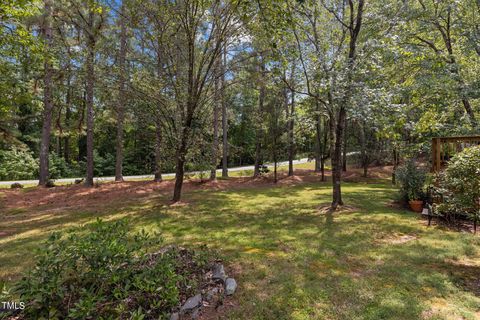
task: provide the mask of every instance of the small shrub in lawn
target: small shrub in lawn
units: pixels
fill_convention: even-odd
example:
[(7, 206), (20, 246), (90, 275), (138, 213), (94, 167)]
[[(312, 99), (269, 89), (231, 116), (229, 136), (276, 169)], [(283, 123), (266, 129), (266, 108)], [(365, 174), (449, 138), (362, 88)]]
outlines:
[(16, 182), (16, 183), (11, 184), (10, 188), (13, 189), (19, 189), (23, 188), (23, 185), (20, 183)]
[(50, 188), (57, 186), (55, 185), (55, 181), (53, 180), (48, 180), (45, 185), (45, 187)]
[(16, 285), (16, 292), (27, 305), (19, 316), (30, 319), (50, 318), (75, 319), (99, 318), (120, 319), (163, 319), (169, 314), (173, 307), (178, 306), (181, 297), (185, 296), (197, 289), (199, 274), (204, 273), (208, 259), (201, 255), (172, 247), (160, 253), (149, 254), (147, 249), (157, 246), (162, 242), (158, 235), (152, 236), (143, 231), (135, 234), (129, 232), (127, 222), (123, 220), (116, 222), (104, 222), (100, 220), (78, 231), (64, 234), (53, 233), (43, 246), (38, 256), (36, 265), (31, 272)]
[(267, 165), (261, 164), (259, 167), (259, 173), (261, 174), (265, 174), (269, 173), (270, 170), (269, 170)]

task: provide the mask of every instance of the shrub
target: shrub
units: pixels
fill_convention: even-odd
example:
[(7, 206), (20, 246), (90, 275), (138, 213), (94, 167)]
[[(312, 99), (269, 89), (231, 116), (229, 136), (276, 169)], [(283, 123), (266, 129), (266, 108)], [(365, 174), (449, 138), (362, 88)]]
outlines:
[(16, 182), (12, 184), (11, 184), (10, 188), (13, 189), (19, 189), (23, 188), (23, 185), (20, 183)]
[[(143, 231), (136, 234), (130, 234), (125, 220), (109, 223), (98, 221), (86, 227), (79, 232), (53, 233), (39, 252), (36, 265), (30, 273), (17, 284), (16, 292), (27, 304), (23, 315), (28, 318), (72, 318), (76, 319), (95, 318), (130, 318), (135, 311), (148, 310), (149, 317), (157, 319), (166, 316), (171, 309), (179, 303), (179, 289), (176, 284), (185, 282), (183, 275), (177, 271), (177, 264), (174, 253), (155, 255), (147, 255), (147, 249), (162, 242), (158, 236), (152, 237)], [(188, 288), (195, 288), (190, 282)]]
[(402, 199), (406, 201), (413, 200), (419, 200), (423, 199), (424, 195), (423, 189), (426, 179), (426, 171), (417, 167), (414, 160), (410, 159), (402, 166), (397, 169), (396, 174), (397, 178), (400, 183), (400, 192)]
[(45, 187), (50, 188), (52, 188), (56, 186), (55, 183), (55, 181), (50, 179), (46, 182)]
[(464, 150), (453, 157), (445, 170), (439, 177), (440, 187), (439, 191), (443, 194), (444, 202), (440, 208), (444, 211), (448, 211), (467, 215), (475, 221), (479, 220), (480, 200), (480, 146), (476, 146)]
[(34, 159), (30, 151), (13, 148), (14, 149), (8, 150), (0, 150), (0, 180), (8, 180), (33, 179), (37, 176), (38, 168), (38, 161)]
[(59, 156), (55, 153), (50, 153), (49, 156), (49, 175), (51, 179), (55, 179), (69, 177), (75, 176), (76, 172), (74, 164), (68, 164), (63, 157)]
[(99, 177), (104, 176), (110, 176), (115, 174), (115, 155), (106, 153), (103, 157), (95, 150), (94, 153), (94, 175)]

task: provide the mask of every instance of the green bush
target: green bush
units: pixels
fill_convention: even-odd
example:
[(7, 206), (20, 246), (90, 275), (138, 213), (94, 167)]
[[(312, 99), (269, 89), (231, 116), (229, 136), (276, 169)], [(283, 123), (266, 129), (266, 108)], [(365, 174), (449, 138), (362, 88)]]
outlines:
[(115, 155), (111, 154), (108, 153), (103, 156), (101, 156), (95, 149), (94, 154), (94, 175), (99, 177), (104, 176), (111, 176), (115, 174), (115, 165), (116, 161), (115, 159)]
[(453, 157), (445, 170), (439, 177), (440, 186), (439, 191), (443, 195), (444, 201), (440, 209), (446, 212), (453, 212), (467, 215), (473, 219), (478, 221), (480, 207), (479, 203), (480, 199), (480, 146), (476, 146), (464, 150)]
[(402, 199), (406, 201), (413, 200), (422, 200), (424, 197), (424, 192), (423, 190), (426, 179), (426, 171), (417, 167), (414, 160), (410, 159), (402, 166), (397, 169), (396, 174), (398, 180), (400, 184), (400, 192)]
[(74, 177), (77, 173), (75, 169), (75, 164), (68, 164), (63, 157), (59, 156), (55, 153), (50, 153), (49, 158), (49, 170), (50, 178), (52, 179), (56, 179), (70, 177)]
[(147, 255), (147, 248), (158, 245), (162, 240), (158, 237), (151, 237), (145, 232), (130, 234), (125, 220), (109, 223), (99, 221), (86, 227), (79, 232), (70, 232), (65, 234), (53, 233), (43, 246), (37, 258), (37, 264), (30, 273), (16, 285), (16, 293), (27, 303), (24, 312), (25, 317), (34, 319), (45, 318), (79, 319), (94, 318), (129, 318), (134, 314), (142, 313), (144, 309), (149, 312), (149, 317), (157, 319), (166, 316), (171, 309), (179, 303), (179, 289), (176, 284), (184, 281), (183, 275), (177, 272), (176, 254)]
[(38, 174), (38, 161), (34, 159), (32, 153), (29, 151), (14, 148), (10, 150), (0, 150), (0, 180), (7, 180), (34, 179)]

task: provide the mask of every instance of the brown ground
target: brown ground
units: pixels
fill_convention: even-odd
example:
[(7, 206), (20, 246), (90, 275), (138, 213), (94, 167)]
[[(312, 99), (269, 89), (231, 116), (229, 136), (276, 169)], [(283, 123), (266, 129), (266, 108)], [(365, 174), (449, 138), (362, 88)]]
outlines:
[[(113, 182), (103, 183), (93, 188), (87, 188), (82, 185), (71, 185), (48, 188), (6, 189), (0, 191), (0, 196), (3, 192), (3, 197), (0, 197), (0, 209), (20, 209), (24, 212), (33, 210), (37, 212), (47, 210), (62, 211), (69, 208), (80, 208), (99, 209), (115, 204), (130, 202), (156, 194), (168, 195), (172, 193), (174, 185), (174, 180), (169, 180), (159, 183), (148, 181), (133, 181), (118, 183)], [(233, 177), (226, 180), (204, 181), (190, 179), (184, 182), (183, 191), (188, 191), (202, 189), (213, 189), (217, 190), (238, 189), (256, 187), (268, 187), (273, 185), (273, 175), (269, 175), (257, 178), (247, 177)], [(368, 178), (362, 178), (360, 169), (351, 169), (343, 174), (344, 181), (353, 182), (361, 182), (373, 179), (383, 179), (391, 176), (392, 167), (376, 167), (370, 169)], [(320, 175), (310, 170), (297, 169), (294, 176), (288, 177), (284, 171), (279, 172), (279, 178), (278, 185), (295, 185), (308, 182), (321, 182)], [(329, 180), (330, 172), (326, 172), (327, 180)]]

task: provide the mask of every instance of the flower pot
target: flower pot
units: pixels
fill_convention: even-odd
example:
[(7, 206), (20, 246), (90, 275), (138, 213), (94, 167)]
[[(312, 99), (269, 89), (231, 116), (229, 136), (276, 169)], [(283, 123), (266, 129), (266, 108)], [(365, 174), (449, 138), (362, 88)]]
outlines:
[(410, 200), (409, 203), (411, 210), (418, 213), (422, 212), (423, 206), (423, 201), (419, 200)]

